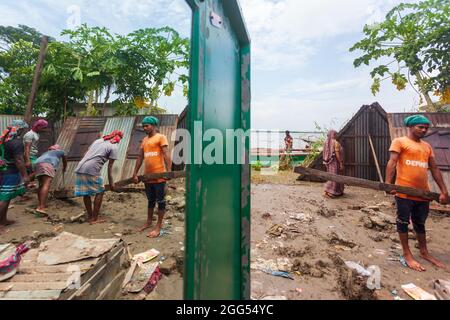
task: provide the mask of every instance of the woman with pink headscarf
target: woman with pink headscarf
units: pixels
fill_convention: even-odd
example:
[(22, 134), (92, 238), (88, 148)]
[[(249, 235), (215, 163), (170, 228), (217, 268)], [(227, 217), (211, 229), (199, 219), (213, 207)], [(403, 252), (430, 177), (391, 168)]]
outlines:
[[(338, 174), (343, 173), (344, 169), (343, 154), (343, 149), (339, 142), (336, 139), (338, 133), (334, 130), (330, 130), (328, 133), (323, 152), (323, 162), (327, 169), (327, 172), (334, 174)], [(341, 197), (344, 193), (344, 184), (337, 183), (332, 181), (328, 181), (325, 186), (325, 196), (331, 198)]]
[(35, 167), (35, 174), (39, 182), (38, 195), (39, 204), (37, 210), (35, 211), (43, 215), (47, 215), (46, 210), (46, 204), (50, 187), (52, 180), (55, 176), (61, 160), (63, 161), (63, 172), (67, 171), (66, 170), (67, 164), (67, 160), (64, 152), (59, 145), (54, 145), (49, 148), (49, 150), (43, 154), (36, 160)]

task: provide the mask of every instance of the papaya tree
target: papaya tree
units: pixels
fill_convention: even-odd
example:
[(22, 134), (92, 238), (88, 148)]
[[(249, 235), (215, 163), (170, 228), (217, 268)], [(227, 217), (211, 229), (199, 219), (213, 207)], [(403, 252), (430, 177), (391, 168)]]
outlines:
[[(350, 48), (351, 52), (358, 50), (363, 53), (354, 62), (355, 68), (364, 65), (369, 65), (373, 62), (377, 62), (377, 66), (370, 73), (373, 80), (372, 92), (375, 96), (379, 91), (382, 81), (390, 79), (398, 90), (404, 90), (409, 83), (427, 103), (426, 111), (439, 111), (439, 105), (446, 105), (450, 91), (450, 0), (423, 0), (417, 3), (403, 3), (390, 10), (382, 22), (365, 26), (363, 30), (365, 37)], [(433, 102), (431, 97), (433, 93), (441, 98), (441, 104)]]

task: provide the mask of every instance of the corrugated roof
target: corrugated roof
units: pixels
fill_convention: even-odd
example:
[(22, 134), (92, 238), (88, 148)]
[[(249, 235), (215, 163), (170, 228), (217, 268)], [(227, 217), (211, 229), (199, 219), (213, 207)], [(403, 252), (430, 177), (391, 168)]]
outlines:
[[(390, 141), (386, 113), (379, 103), (376, 102), (371, 105), (363, 105), (339, 132), (337, 137), (344, 149), (345, 175), (355, 177), (377, 181), (379, 181), (379, 178), (374, 159), (369, 143), (369, 134), (371, 135), (380, 167), (383, 175), (387, 164), (389, 155), (388, 151)], [(317, 158), (311, 163), (309, 167), (324, 171), (326, 170), (323, 164), (323, 156), (322, 151)]]
[(23, 116), (13, 115), (0, 115), (0, 133), (7, 128), (7, 126), (11, 124), (13, 120), (22, 120), (23, 118)]
[[(42, 132), (41, 132), (40, 136), (39, 151), (39, 155), (45, 152), (49, 147), (55, 143), (57, 135), (60, 133), (58, 128), (59, 122), (49, 121), (49, 127)], [(11, 124), (13, 120), (23, 120), (24, 117), (21, 115), (0, 115), (0, 133), (5, 129)], [(31, 122), (33, 123), (38, 118), (34, 117)]]
[[(104, 135), (108, 134), (114, 130), (121, 130), (124, 135), (124, 139), (120, 142), (119, 147), (119, 155), (118, 160), (115, 161), (113, 169), (113, 175), (117, 181), (117, 177), (122, 178), (122, 172), (124, 164), (126, 160), (126, 156), (131, 135), (134, 125), (135, 121), (135, 117), (128, 117), (118, 118), (108, 118), (102, 133)], [(102, 176), (104, 181), (108, 181), (107, 172), (107, 165), (102, 170)]]
[[(136, 160), (127, 158), (127, 153), (136, 120), (138, 124), (142, 120), (143, 116), (133, 116), (129, 117), (104, 117), (106, 121), (101, 133), (106, 134), (114, 130), (120, 130), (125, 134), (119, 145), (119, 159), (115, 161), (113, 172), (115, 181), (130, 178), (133, 172)], [(80, 124), (88, 122), (91, 118), (85, 117), (79, 117), (75, 118), (68, 118), (64, 124), (57, 142), (67, 153), (69, 152)], [(61, 167), (53, 181), (52, 190), (69, 190), (73, 189), (75, 182), (75, 169), (79, 161), (69, 161), (66, 172), (63, 178)], [(172, 153), (174, 143), (171, 139), (172, 133), (177, 127), (178, 115), (158, 115), (157, 117), (160, 121), (159, 131), (169, 139), (169, 149)], [(105, 184), (108, 184), (107, 173), (107, 165), (102, 170), (102, 174)], [(143, 165), (140, 172), (143, 173)]]

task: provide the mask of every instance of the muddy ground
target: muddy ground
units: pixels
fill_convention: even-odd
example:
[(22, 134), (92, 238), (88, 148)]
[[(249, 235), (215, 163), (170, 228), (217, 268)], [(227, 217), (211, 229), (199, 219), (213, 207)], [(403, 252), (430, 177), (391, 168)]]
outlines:
[[(400, 285), (413, 283), (432, 293), (431, 284), (434, 279), (450, 279), (449, 271), (439, 270), (418, 258), (427, 268), (426, 273), (418, 273), (403, 267), (397, 259), (400, 252), (395, 227), (395, 209), (392, 205), (392, 198), (381, 193), (357, 188), (347, 188), (345, 197), (336, 200), (324, 199), (322, 195), (323, 184), (296, 181), (297, 175), (287, 172), (283, 172), (274, 176), (263, 176), (255, 172), (252, 176), (252, 244), (252, 299), (284, 298), (293, 300), (314, 299), (393, 299), (392, 291), (396, 290), (401, 298), (408, 299)], [(143, 192), (118, 194), (106, 193), (102, 213), (108, 219), (107, 223), (92, 226), (86, 223), (70, 222), (71, 218), (84, 212), (81, 198), (64, 201), (53, 199), (49, 202), (50, 219), (35, 216), (32, 211), (36, 206), (35, 194), (30, 194), (32, 199), (23, 203), (15, 202), (9, 212), (9, 218), (16, 220), (16, 224), (0, 231), (0, 243), (9, 242), (19, 243), (29, 239), (43, 241), (65, 231), (91, 238), (103, 238), (120, 237), (129, 244), (133, 255), (154, 248), (159, 250), (170, 266), (171, 272), (160, 280), (156, 289), (145, 299), (182, 299), (182, 268), (184, 249), (184, 220), (183, 199), (185, 192), (183, 179), (169, 182), (168, 194), (169, 198), (168, 212), (165, 226), (167, 233), (156, 239), (146, 238), (147, 232), (140, 233), (136, 231), (146, 220), (146, 198)], [(433, 212), (427, 226), (431, 241), (429, 246), (432, 253), (450, 266), (449, 217)], [(366, 280), (349, 271), (343, 261), (353, 261), (361, 263), (366, 267), (373, 265), (379, 266), (381, 273), (381, 290), (371, 291), (366, 288)], [(294, 280), (274, 276), (261, 271), (268, 268), (287, 270)], [(142, 299), (142, 295), (119, 295), (117, 299)], [(413, 254), (418, 252), (412, 239)]]
[[(450, 271), (437, 269), (419, 257), (412, 232), (410, 242), (413, 252), (428, 270), (423, 273), (415, 272), (404, 267), (396, 260), (401, 252), (398, 242), (395, 226), (395, 208), (392, 203), (394, 198), (383, 193), (359, 188), (346, 188), (345, 197), (335, 200), (322, 198), (323, 183), (296, 182), (297, 174), (283, 173), (275, 177), (254, 173), (252, 192), (252, 258), (252, 299), (286, 298), (290, 300), (317, 299), (395, 299), (391, 292), (396, 290), (400, 299), (410, 299), (401, 289), (401, 285), (412, 283), (433, 294), (432, 282), (437, 279), (450, 280)], [(450, 238), (448, 237), (450, 225), (449, 217), (437, 212), (432, 212), (427, 224), (427, 228), (430, 240), (429, 246), (430, 252), (450, 267)], [(345, 261), (358, 262), (366, 267), (378, 266), (381, 272), (381, 290), (369, 290), (366, 285), (368, 279), (351, 272), (345, 265)], [(295, 280), (274, 276), (261, 271), (269, 268), (289, 271)]]
[[(107, 223), (93, 225), (80, 221), (71, 222), (71, 218), (84, 213), (84, 206), (81, 198), (64, 200), (51, 199), (48, 203), (48, 211), (50, 218), (36, 217), (33, 211), (37, 206), (36, 194), (29, 193), (31, 199), (22, 203), (14, 200), (8, 214), (8, 218), (16, 221), (16, 224), (0, 230), (0, 243), (12, 242), (17, 244), (29, 240), (41, 242), (51, 238), (64, 231), (90, 238), (109, 238), (120, 237), (128, 244), (133, 255), (155, 248), (162, 253), (157, 259), (164, 259), (169, 266), (171, 271), (160, 280), (156, 289), (145, 299), (182, 299), (182, 277), (178, 271), (182, 272), (182, 260), (184, 248), (184, 180), (169, 181), (167, 214), (163, 227), (166, 233), (157, 239), (151, 239), (147, 237), (149, 230), (142, 232), (136, 232), (145, 223), (147, 215), (147, 200), (144, 192), (122, 193), (106, 193), (103, 204), (101, 213), (107, 219)], [(142, 299), (142, 296), (131, 294), (124, 296), (119, 294), (117, 299)]]

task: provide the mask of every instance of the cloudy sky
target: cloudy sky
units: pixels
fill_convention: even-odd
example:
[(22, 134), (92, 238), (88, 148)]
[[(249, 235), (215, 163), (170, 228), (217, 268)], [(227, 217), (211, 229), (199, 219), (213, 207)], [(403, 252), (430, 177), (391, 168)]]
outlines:
[[(363, 36), (362, 29), (365, 24), (380, 21), (384, 16), (400, 0), (240, 0), (242, 8), (252, 41), (252, 127), (256, 129), (289, 129), (293, 131), (304, 131), (315, 130), (315, 121), (322, 127), (334, 127), (338, 129), (363, 105), (377, 101), (388, 111), (408, 111), (418, 104), (418, 97), (412, 89), (399, 92), (388, 82), (382, 84), (381, 93), (375, 98), (370, 91), (371, 81), (368, 68), (355, 69), (352, 62), (358, 53), (349, 53), (348, 49)], [(184, 35), (190, 36), (190, 16), (189, 9), (184, 0), (101, 0), (97, 1), (71, 0), (0, 0), (1, 25), (25, 24), (57, 38), (60, 31), (79, 22), (106, 27), (116, 33), (125, 34), (139, 28), (170, 25)], [(175, 96), (160, 103), (172, 112), (180, 112), (186, 103), (179, 91)]]

